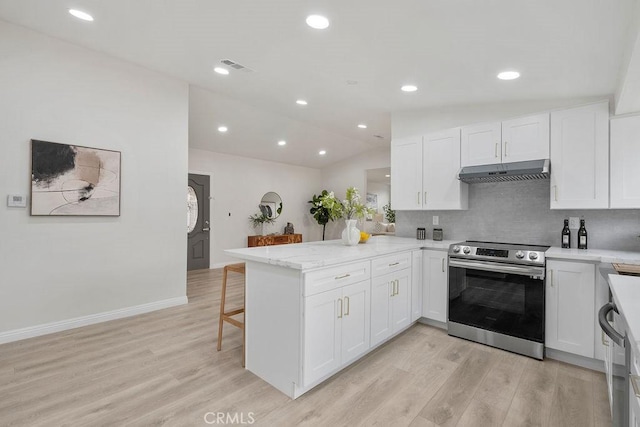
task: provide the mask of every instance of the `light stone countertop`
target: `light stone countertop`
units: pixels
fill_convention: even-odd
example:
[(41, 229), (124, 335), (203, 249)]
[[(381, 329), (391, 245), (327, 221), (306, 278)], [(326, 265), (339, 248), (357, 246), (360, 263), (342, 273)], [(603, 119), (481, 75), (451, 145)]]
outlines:
[(627, 324), (627, 333), (632, 344), (632, 349), (636, 354), (640, 354), (640, 277), (623, 275), (610, 274), (608, 278), (611, 290), (615, 303), (618, 308), (619, 312), (624, 318)]
[(460, 241), (448, 241), (419, 240), (412, 238), (404, 238), (392, 236), (372, 236), (366, 243), (353, 246), (346, 246), (339, 240), (322, 241), (283, 245), (246, 248), (227, 250), (223, 251), (230, 256), (247, 261), (259, 262), (301, 270), (306, 270), (335, 265), (347, 262), (362, 260), (405, 251), (420, 249), (448, 250), (450, 245)]
[(557, 247), (552, 247), (546, 251), (545, 255), (547, 259), (571, 260), (611, 263), (640, 264), (640, 252), (621, 251), (598, 249), (589, 249), (585, 250), (579, 249), (564, 249)]

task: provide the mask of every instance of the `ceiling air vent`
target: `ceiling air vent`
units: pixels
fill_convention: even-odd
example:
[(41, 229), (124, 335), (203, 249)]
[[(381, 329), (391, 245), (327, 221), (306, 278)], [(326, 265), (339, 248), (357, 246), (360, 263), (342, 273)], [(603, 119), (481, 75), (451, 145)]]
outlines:
[(245, 72), (253, 72), (253, 70), (238, 63), (229, 59), (224, 59), (220, 62), (232, 68), (237, 70), (241, 70)]

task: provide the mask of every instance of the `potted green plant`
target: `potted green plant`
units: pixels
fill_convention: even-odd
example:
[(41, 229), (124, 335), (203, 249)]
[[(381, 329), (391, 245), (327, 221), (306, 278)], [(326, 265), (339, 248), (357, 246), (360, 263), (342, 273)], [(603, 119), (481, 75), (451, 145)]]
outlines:
[(383, 212), (384, 210), (386, 220), (390, 223), (395, 223), (395, 210), (391, 210), (391, 202), (389, 202), (389, 203), (383, 206)]
[(259, 213), (249, 216), (249, 220), (254, 228), (260, 227), (260, 235), (264, 235), (265, 230), (264, 229), (264, 224), (271, 224), (275, 223), (275, 219), (269, 216), (263, 211), (259, 212)]
[(342, 238), (343, 244), (351, 246), (359, 243), (360, 239), (360, 230), (356, 228), (357, 219), (362, 219), (374, 213), (374, 209), (368, 207), (363, 203), (357, 188), (353, 187), (349, 187), (346, 192), (346, 197), (342, 204), (342, 211), (345, 218), (346, 226), (342, 233)]
[(310, 212), (318, 223), (318, 224), (323, 226), (322, 239), (323, 241), (325, 238), (325, 230), (328, 222), (341, 218), (342, 214), (342, 206), (339, 200), (335, 198), (334, 193), (324, 190), (318, 195), (313, 195), (312, 200), (308, 201), (312, 206)]

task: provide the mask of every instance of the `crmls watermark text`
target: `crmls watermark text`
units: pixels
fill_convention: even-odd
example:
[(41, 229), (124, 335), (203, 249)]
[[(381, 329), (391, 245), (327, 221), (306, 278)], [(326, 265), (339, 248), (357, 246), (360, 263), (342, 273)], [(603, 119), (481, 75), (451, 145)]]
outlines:
[(250, 425), (255, 423), (255, 417), (253, 412), (244, 413), (244, 412), (239, 413), (237, 412), (233, 413), (227, 412), (207, 412), (204, 416), (204, 422), (209, 425), (218, 425), (233, 424)]

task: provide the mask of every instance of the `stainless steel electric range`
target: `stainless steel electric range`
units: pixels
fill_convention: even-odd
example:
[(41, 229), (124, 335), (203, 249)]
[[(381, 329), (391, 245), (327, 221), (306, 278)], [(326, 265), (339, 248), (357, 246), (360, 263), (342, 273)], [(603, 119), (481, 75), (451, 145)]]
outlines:
[(448, 320), (448, 334), (539, 359), (544, 359), (545, 297), (545, 251), (550, 247), (473, 241), (468, 241), (449, 246)]

